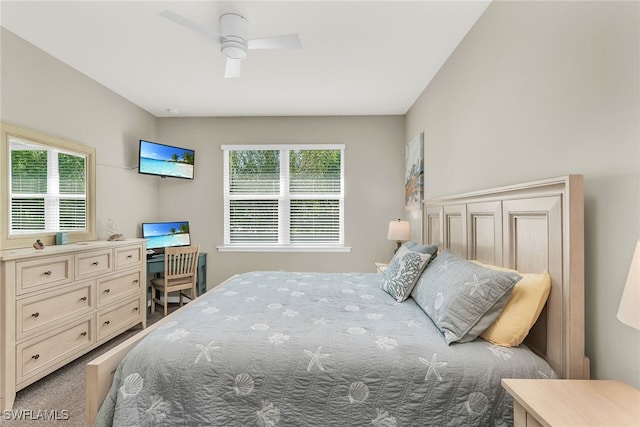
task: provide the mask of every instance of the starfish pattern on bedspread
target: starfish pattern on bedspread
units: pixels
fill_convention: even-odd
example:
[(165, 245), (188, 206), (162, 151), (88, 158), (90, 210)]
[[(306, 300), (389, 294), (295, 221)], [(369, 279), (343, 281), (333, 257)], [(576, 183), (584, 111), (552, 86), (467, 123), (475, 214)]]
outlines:
[(428, 366), (428, 369), (424, 379), (425, 383), (428, 380), (431, 374), (434, 374), (438, 381), (442, 381), (443, 377), (441, 375), (438, 370), (439, 367), (443, 367), (447, 365), (447, 362), (437, 362), (437, 354), (433, 353), (431, 360), (425, 359), (419, 356), (418, 358), (421, 362)]
[(196, 348), (197, 347), (201, 350), (197, 357), (196, 358), (194, 363), (198, 363), (201, 359), (203, 357), (205, 357), (207, 361), (211, 362), (211, 358), (210, 351), (219, 350), (221, 346), (215, 346), (215, 340), (214, 340), (210, 342), (205, 346), (201, 344), (196, 344)]
[(319, 346), (314, 353), (309, 350), (305, 349), (304, 351), (307, 355), (311, 357), (311, 359), (306, 370), (310, 372), (313, 366), (316, 365), (320, 371), (325, 371), (324, 367), (320, 360), (320, 359), (325, 358), (330, 356), (330, 354), (324, 353), (320, 353), (322, 346)]

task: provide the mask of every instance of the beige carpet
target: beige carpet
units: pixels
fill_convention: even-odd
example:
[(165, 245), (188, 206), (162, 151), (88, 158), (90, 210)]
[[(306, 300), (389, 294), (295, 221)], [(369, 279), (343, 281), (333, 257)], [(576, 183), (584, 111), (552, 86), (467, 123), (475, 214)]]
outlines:
[[(11, 414), (6, 412), (0, 414), (0, 425), (9, 427), (18, 426), (29, 426), (46, 427), (51, 426), (80, 427), (85, 425), (85, 381), (86, 377), (85, 366), (88, 362), (107, 351), (141, 330), (141, 326), (137, 326), (97, 348), (22, 390), (18, 391)], [(157, 312), (152, 315), (147, 313), (147, 326), (160, 319), (162, 315)], [(39, 412), (42, 418), (38, 419), (38, 411), (45, 411), (47, 415), (58, 416), (58, 418), (69, 418), (56, 420), (44, 419), (45, 413)], [(11, 419), (13, 414), (23, 415), (23, 419), (19, 420)], [(170, 306), (170, 312), (178, 308), (176, 303), (174, 307)]]

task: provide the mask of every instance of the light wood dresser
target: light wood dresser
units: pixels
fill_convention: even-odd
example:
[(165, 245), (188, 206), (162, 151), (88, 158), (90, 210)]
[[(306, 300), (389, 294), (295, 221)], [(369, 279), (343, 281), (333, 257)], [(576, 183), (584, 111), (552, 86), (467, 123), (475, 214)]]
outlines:
[(602, 380), (538, 379), (502, 379), (502, 385), (514, 399), (514, 427), (636, 427), (640, 426), (640, 391), (621, 381)]
[(138, 324), (146, 325), (146, 242), (143, 238), (112, 242), (98, 241), (46, 247), (42, 250), (30, 249), (0, 250), (0, 411), (11, 409), (16, 392), (123, 332)]

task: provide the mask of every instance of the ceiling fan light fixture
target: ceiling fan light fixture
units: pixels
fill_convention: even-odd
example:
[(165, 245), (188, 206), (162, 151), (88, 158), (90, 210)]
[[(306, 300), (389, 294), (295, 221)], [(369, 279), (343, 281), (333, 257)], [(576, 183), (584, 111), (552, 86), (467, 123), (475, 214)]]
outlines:
[(243, 16), (231, 13), (220, 16), (221, 50), (227, 58), (235, 60), (244, 60), (247, 56), (248, 48), (247, 41), (249, 30), (249, 23)]
[(225, 57), (225, 78), (240, 78), (241, 62), (247, 57), (249, 49), (296, 49), (302, 47), (298, 34), (286, 34), (249, 40), (249, 23), (246, 18), (234, 13), (228, 13), (220, 16), (220, 32), (213, 31), (176, 13), (169, 10), (165, 10), (159, 14), (169, 20), (220, 44), (222, 53)]
[(226, 57), (237, 60), (242, 60), (246, 58), (248, 49), (245, 42), (234, 40), (230, 39), (226, 39), (222, 41), (221, 50)]

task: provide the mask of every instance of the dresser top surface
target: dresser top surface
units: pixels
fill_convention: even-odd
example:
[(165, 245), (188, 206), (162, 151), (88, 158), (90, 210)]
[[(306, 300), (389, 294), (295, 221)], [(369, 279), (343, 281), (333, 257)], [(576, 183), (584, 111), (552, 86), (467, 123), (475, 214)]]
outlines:
[(141, 243), (146, 241), (146, 239), (136, 238), (131, 238), (119, 241), (111, 241), (101, 240), (73, 243), (62, 245), (57, 245), (47, 246), (43, 249), (27, 248), (9, 249), (0, 251), (0, 261), (16, 260), (67, 254), (82, 251), (95, 250), (128, 246)]

